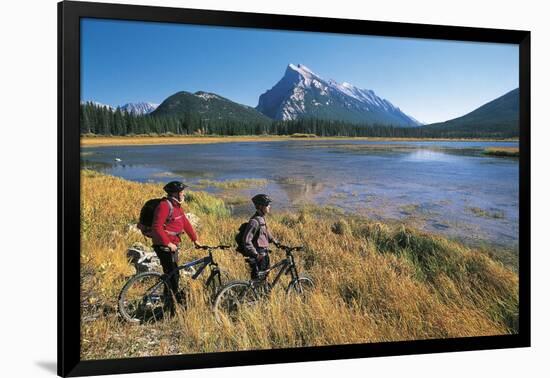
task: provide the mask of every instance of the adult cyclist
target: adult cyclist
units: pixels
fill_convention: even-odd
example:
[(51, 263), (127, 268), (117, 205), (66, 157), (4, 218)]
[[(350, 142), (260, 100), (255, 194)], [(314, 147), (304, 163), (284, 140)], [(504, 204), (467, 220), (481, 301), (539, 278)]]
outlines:
[[(179, 181), (171, 181), (162, 188), (166, 191), (166, 196), (155, 209), (151, 229), (151, 234), (153, 242), (153, 248), (161, 263), (164, 273), (167, 274), (177, 268), (178, 258), (178, 246), (181, 241), (181, 235), (184, 231), (191, 240), (197, 247), (201, 247), (196, 232), (183, 211), (182, 205), (185, 199), (185, 190), (188, 186)], [(179, 274), (174, 274), (169, 281), (170, 288), (175, 295), (178, 302), (182, 303), (183, 298), (182, 293), (178, 291), (179, 285)], [(172, 313), (174, 309), (172, 301), (168, 300), (167, 303)], [(167, 297), (172, 298), (169, 294)]]

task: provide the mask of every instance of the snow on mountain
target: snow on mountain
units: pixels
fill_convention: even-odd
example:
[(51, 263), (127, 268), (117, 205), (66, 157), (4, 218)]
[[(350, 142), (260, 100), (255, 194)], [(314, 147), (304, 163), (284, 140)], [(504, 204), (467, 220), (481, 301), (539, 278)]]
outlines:
[(80, 103), (83, 105), (93, 105), (97, 107), (103, 107), (113, 111), (116, 109), (110, 105), (108, 105), (95, 101), (81, 101)]
[(194, 95), (200, 98), (205, 100), (216, 99), (220, 99), (220, 97), (216, 95), (216, 94), (199, 91), (199, 92), (194, 93)]
[(418, 121), (404, 113), (397, 107), (387, 100), (379, 97), (371, 90), (359, 88), (347, 82), (339, 83), (333, 80), (325, 80), (304, 65), (289, 64), (282, 79), (272, 88), (260, 96), (256, 109), (272, 118), (282, 120), (291, 120), (311, 117), (352, 122), (357, 123), (382, 124), (409, 127), (422, 125)]
[(137, 103), (128, 103), (120, 107), (120, 110), (127, 113), (137, 115), (143, 115), (148, 114), (155, 110), (159, 105), (160, 104), (149, 103), (143, 102), (139, 102)]
[[(137, 115), (143, 115), (148, 114), (155, 110), (160, 104), (149, 103), (143, 102), (139, 102), (137, 103), (128, 103), (124, 105), (118, 107), (121, 111), (127, 113)], [(116, 111), (117, 107), (105, 104), (95, 101), (81, 101), (81, 104), (89, 104), (100, 107), (104, 107), (112, 111)]]

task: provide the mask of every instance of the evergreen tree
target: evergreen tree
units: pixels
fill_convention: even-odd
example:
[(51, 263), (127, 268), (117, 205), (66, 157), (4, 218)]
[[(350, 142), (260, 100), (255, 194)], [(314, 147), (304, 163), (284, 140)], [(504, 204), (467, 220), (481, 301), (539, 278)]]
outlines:
[(201, 118), (199, 114), (186, 113), (180, 118), (130, 114), (123, 112), (119, 109), (113, 110), (90, 103), (80, 104), (80, 134), (91, 133), (101, 135), (119, 135), (155, 133), (159, 134), (170, 133), (181, 135), (189, 135), (196, 134), (229, 136), (230, 135), (289, 135), (297, 133), (312, 134), (320, 136), (381, 137), (447, 138), (473, 138), (477, 137), (504, 138), (518, 137), (519, 131), (517, 124), (504, 125), (500, 124), (493, 127), (474, 131), (458, 128), (441, 128), (422, 127), (406, 128), (374, 124), (355, 124), (338, 121), (324, 120), (311, 118), (288, 121), (273, 121), (269, 123), (263, 123), (253, 122), (249, 123), (219, 119), (206, 120)]

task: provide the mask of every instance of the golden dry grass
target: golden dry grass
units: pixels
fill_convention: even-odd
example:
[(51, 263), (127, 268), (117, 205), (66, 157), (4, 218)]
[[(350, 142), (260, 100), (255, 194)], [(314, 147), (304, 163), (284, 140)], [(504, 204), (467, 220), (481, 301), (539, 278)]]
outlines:
[[(128, 145), (146, 145), (169, 144), (199, 144), (220, 143), (243, 142), (259, 142), (282, 141), (296, 140), (303, 139), (290, 136), (267, 135), (235, 136), (186, 136), (179, 135), (161, 136), (138, 135), (134, 136), (85, 136), (81, 137), (81, 147), (117, 146)], [(436, 138), (390, 138), (368, 137), (316, 137), (315, 140), (321, 140), (325, 141), (336, 140), (361, 140), (384, 141), (459, 141), (463, 140), (470, 141), (481, 140), (486, 141), (489, 139), (458, 139)], [(505, 139), (516, 141), (518, 139)]]
[[(306, 346), (505, 334), (517, 332), (518, 275), (483, 253), (450, 241), (408, 228), (377, 223), (358, 217), (348, 217), (325, 208), (309, 208), (296, 213), (276, 213), (268, 219), (272, 232), (284, 243), (305, 246), (306, 250), (295, 255), (301, 271), (306, 272), (316, 281), (316, 288), (306, 304), (294, 297), (287, 298), (282, 287), (267, 300), (244, 312), (235, 324), (216, 324), (201, 281), (187, 282), (191, 292), (191, 305), (187, 311), (179, 311), (176, 317), (151, 325), (132, 325), (122, 322), (116, 314), (116, 300), (122, 285), (135, 272), (124, 256), (127, 247), (136, 242), (146, 242), (142, 235), (126, 227), (137, 220), (142, 202), (161, 195), (161, 185), (136, 183), (83, 170), (81, 215), (82, 233), (81, 269), (82, 359), (97, 359)], [(194, 192), (186, 209), (201, 219), (199, 231), (201, 242), (209, 244), (231, 243), (238, 227), (245, 219), (233, 218), (220, 201), (204, 193)], [(248, 272), (241, 256), (232, 250), (214, 254), (220, 266), (234, 278), (247, 279)], [(193, 249), (189, 240), (184, 240), (180, 262), (203, 256), (203, 252)], [(272, 262), (283, 258), (281, 251), (272, 253)]]
[(292, 138), (285, 136), (227, 136), (223, 137), (217, 136), (183, 136), (175, 135), (173, 136), (108, 136), (86, 137), (81, 137), (81, 146), (106, 146), (129, 145), (144, 145), (167, 144), (201, 144), (218, 143), (241, 142), (257, 142), (270, 141), (289, 140)]

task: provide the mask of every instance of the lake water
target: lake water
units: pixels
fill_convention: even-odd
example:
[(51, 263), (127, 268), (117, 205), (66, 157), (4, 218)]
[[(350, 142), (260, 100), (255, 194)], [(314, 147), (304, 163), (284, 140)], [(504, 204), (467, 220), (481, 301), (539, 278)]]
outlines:
[[(179, 179), (196, 186), (207, 180), (266, 179), (266, 186), (241, 189), (223, 190), (212, 187), (201, 188), (226, 198), (249, 197), (259, 192), (269, 193), (274, 199), (273, 210), (295, 209), (304, 204), (331, 205), (351, 213), (365, 215), (377, 220), (395, 220), (470, 243), (489, 243), (517, 249), (518, 234), (519, 168), (518, 159), (484, 156), (480, 153), (484, 148), (497, 146), (518, 147), (516, 142), (427, 142), (293, 140), (278, 142), (219, 143), (215, 144), (93, 147), (82, 148), (81, 166), (140, 182), (156, 181), (163, 182)], [(252, 212), (251, 204), (235, 208), (235, 212)]]

